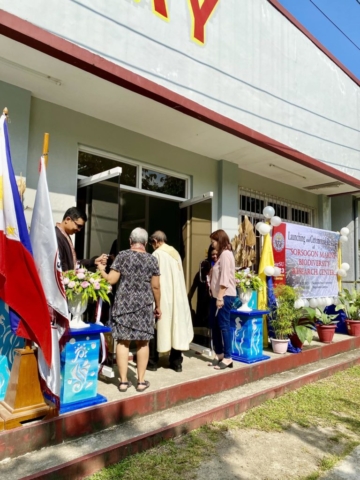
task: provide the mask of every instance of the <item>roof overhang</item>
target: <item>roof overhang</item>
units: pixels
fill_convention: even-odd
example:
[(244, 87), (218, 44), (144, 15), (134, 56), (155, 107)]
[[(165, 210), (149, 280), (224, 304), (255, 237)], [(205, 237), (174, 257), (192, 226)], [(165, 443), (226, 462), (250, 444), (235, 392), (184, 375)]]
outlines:
[(360, 180), (321, 162), (217, 113), (195, 102), (107, 60), (0, 9), (0, 58), (1, 80), (31, 91), (33, 96), (164, 142), (213, 159), (234, 162), (242, 169), (299, 188), (326, 195), (345, 194), (360, 189)]

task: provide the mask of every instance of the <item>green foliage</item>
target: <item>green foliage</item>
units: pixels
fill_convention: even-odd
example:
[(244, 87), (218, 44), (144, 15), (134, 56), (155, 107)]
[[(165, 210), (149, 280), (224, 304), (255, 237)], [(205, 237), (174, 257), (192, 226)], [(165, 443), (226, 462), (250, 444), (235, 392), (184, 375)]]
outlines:
[(310, 344), (313, 338), (314, 325), (314, 321), (307, 317), (303, 317), (302, 314), (300, 318), (298, 317), (294, 319), (293, 326), (296, 334), (301, 342), (301, 343), (305, 343), (306, 341)]
[(314, 308), (316, 309), (309, 307), (305, 308), (305, 309), (310, 320), (311, 320), (317, 323), (322, 323), (320, 324), (327, 325), (336, 323), (338, 322), (334, 319), (339, 315), (335, 314), (328, 314), (318, 308)]
[(111, 292), (112, 288), (108, 282), (101, 276), (100, 272), (93, 273), (83, 268), (79, 268), (79, 269), (63, 272), (64, 283), (66, 295), (68, 300), (73, 300), (76, 296), (80, 295), (83, 304), (89, 301), (96, 301), (100, 298), (104, 301), (110, 303), (108, 295)]
[[(218, 447), (231, 430), (252, 429), (268, 432), (281, 432), (288, 429), (294, 424), (306, 428), (333, 428), (334, 436), (329, 440), (337, 443), (336, 454), (327, 453), (319, 462), (319, 470), (307, 476), (305, 480), (315, 480), (325, 471), (333, 467), (336, 462), (350, 453), (359, 444), (360, 434), (360, 411), (359, 407), (360, 389), (360, 367), (356, 366), (348, 370), (342, 371), (330, 377), (285, 394), (280, 397), (268, 401), (237, 416), (224, 421), (204, 426), (185, 435), (163, 443), (147, 451), (127, 457), (119, 463), (104, 469), (90, 477), (93, 480), (188, 480), (197, 478), (198, 466), (212, 460), (217, 453)], [(300, 479), (301, 472), (298, 473)]]
[(235, 272), (235, 278), (236, 286), (244, 292), (248, 290), (252, 290), (259, 291), (263, 289), (263, 283), (259, 276), (246, 269), (247, 270), (243, 270)]
[(276, 339), (286, 339), (290, 335), (294, 333), (295, 327), (295, 323), (297, 323), (300, 317), (300, 314), (299, 310), (295, 309), (294, 303), (298, 295), (296, 291), (293, 287), (286, 285), (278, 285), (274, 290), (277, 301), (277, 306), (275, 311), (270, 314), (270, 322), (275, 333)]
[(347, 318), (353, 320), (360, 320), (360, 316), (359, 312), (360, 308), (360, 293), (354, 289), (351, 293), (348, 289), (344, 288), (342, 292), (339, 293), (339, 303), (336, 307), (336, 311), (344, 310)]

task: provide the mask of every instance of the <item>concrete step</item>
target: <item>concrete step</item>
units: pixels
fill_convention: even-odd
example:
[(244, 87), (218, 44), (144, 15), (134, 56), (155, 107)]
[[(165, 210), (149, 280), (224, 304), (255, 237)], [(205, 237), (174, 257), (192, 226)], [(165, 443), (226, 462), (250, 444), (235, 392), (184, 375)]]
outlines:
[[(184, 404), (157, 411), (139, 418), (132, 418), (119, 425), (115, 425), (107, 429), (61, 445), (52, 446), (12, 459), (3, 460), (0, 464), (0, 477), (8, 480), (57, 479), (82, 479), (106, 466), (117, 462), (129, 455), (153, 447), (161, 441), (183, 434), (210, 422), (225, 419), (241, 413), (270, 399), (353, 366), (360, 364), (360, 350), (356, 349), (330, 357), (289, 370), (273, 374), (256, 381), (192, 400)], [(221, 377), (228, 374), (220, 373), (219, 377), (207, 379), (212, 383), (221, 382)], [(196, 389), (195, 382), (192, 387)]]
[[(323, 344), (314, 339), (311, 345), (304, 347), (303, 352), (299, 354), (276, 355), (269, 350), (265, 350), (271, 359), (250, 365), (234, 361), (234, 368), (219, 372), (207, 366), (208, 359), (190, 352), (185, 352), (183, 372), (179, 374), (167, 368), (164, 356), (162, 367), (156, 372), (147, 372), (147, 378), (151, 383), (151, 387), (144, 393), (138, 393), (132, 387), (125, 393), (120, 394), (117, 388), (118, 380), (114, 378), (99, 382), (98, 391), (108, 399), (107, 403), (64, 414), (52, 419), (32, 422), (11, 430), (0, 432), (0, 461), (10, 457), (11, 459), (42, 448), (60, 444), (93, 434), (138, 417), (164, 411), (177, 405), (183, 404), (260, 380), (274, 374), (291, 370), (298, 367), (360, 348), (360, 337), (352, 337), (336, 333), (333, 344)], [(135, 365), (129, 362), (129, 379), (136, 383)]]

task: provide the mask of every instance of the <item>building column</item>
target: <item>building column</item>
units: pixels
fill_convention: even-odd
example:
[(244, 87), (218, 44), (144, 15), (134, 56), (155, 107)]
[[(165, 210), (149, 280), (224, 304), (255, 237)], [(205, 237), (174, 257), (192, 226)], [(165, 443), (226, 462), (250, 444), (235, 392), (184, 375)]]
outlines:
[(358, 199), (350, 195), (344, 195), (331, 198), (331, 211), (332, 231), (340, 231), (342, 227), (347, 227), (350, 231), (348, 237), (348, 241), (342, 244), (342, 261), (349, 263), (350, 269), (347, 275), (344, 279), (344, 286), (351, 288), (353, 285), (346, 285), (346, 282), (352, 282), (358, 279), (359, 275), (358, 240), (359, 236), (357, 230), (358, 220), (357, 222), (358, 210)]
[(332, 229), (331, 218), (331, 198), (327, 196), (323, 195), (319, 195), (318, 198), (318, 227), (325, 230), (330, 230)]
[(239, 202), (238, 167), (236, 164), (224, 160), (218, 161), (218, 228), (225, 230), (231, 240), (237, 232), (238, 228)]

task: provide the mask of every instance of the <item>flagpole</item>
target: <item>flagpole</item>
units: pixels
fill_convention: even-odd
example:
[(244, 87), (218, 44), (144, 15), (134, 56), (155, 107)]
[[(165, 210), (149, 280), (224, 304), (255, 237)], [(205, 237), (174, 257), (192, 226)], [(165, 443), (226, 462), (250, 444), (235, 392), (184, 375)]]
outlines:
[(49, 142), (49, 133), (44, 133), (43, 147), (42, 152), (43, 152), (42, 155), (44, 158), (45, 164), (46, 169), (48, 165)]

